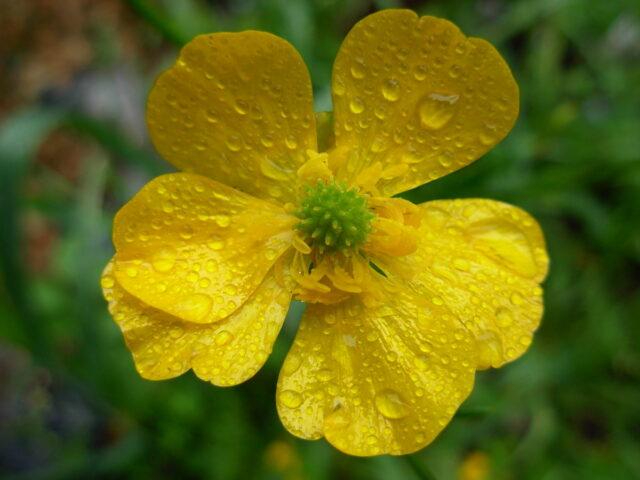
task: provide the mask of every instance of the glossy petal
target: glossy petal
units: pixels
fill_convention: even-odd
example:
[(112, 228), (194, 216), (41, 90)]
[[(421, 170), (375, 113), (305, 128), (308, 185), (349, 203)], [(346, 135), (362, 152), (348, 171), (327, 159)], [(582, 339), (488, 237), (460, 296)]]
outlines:
[(283, 365), (277, 388), (277, 402), (280, 418), (290, 432), (302, 438), (313, 439), (325, 436), (330, 443), (345, 453), (362, 456), (390, 453), (396, 455), (413, 452), (431, 442), (449, 421), (472, 388), (476, 363), (473, 336), (445, 307), (409, 289), (384, 280), (384, 297), (378, 307), (366, 308), (356, 297), (334, 306), (315, 304), (309, 305), (303, 317), (294, 344)]
[(128, 347), (132, 353), (136, 367), (142, 377), (152, 380), (160, 380), (175, 377), (192, 368), (197, 376), (216, 385), (227, 386), (238, 384), (253, 376), (263, 365), (270, 352), (287, 313), (291, 295), (290, 277), (281, 273), (277, 275), (274, 267), (240, 309), (220, 322), (202, 325), (183, 321), (165, 312), (146, 305), (126, 292), (117, 282), (110, 263), (105, 270), (101, 282), (104, 294), (109, 303), (109, 311), (121, 329)]
[(259, 285), (276, 260), (290, 245), (293, 234), (291, 229), (296, 220), (275, 205), (252, 197), (205, 177), (186, 173), (163, 175), (150, 182), (118, 212), (114, 222), (113, 240), (116, 250), (114, 273), (123, 288), (146, 304), (182, 319), (197, 323), (208, 323), (220, 320), (235, 311)]
[(491, 200), (470, 199), (462, 200), (428, 202), (420, 206), (423, 216), (420, 230), (418, 250), (411, 255), (389, 259), (384, 263), (390, 270), (403, 277), (417, 290), (436, 292), (442, 302), (464, 322), (477, 338), (479, 351), (478, 368), (498, 367), (517, 358), (526, 351), (540, 322), (543, 310), (542, 291), (540, 284), (547, 274), (548, 260), (543, 235), (535, 219), (517, 207)]
[(445, 20), (432, 17), (420, 17), (408, 10), (387, 10), (366, 17), (353, 28), (344, 41), (334, 64), (333, 77), (333, 96), (335, 120), (336, 149), (332, 154), (340, 158), (331, 162), (340, 165), (339, 177), (353, 182), (363, 170), (379, 162), (387, 174), (382, 176), (378, 184), (380, 192), (389, 196), (443, 176), (474, 161), (505, 137), (514, 124), (519, 108), (518, 88), (507, 65), (495, 48), (484, 40), (465, 37), (456, 26)]
[(285, 40), (264, 32), (247, 31), (239, 33), (220, 33), (198, 36), (184, 47), (176, 64), (159, 77), (149, 96), (147, 118), (150, 134), (154, 144), (161, 155), (180, 169), (202, 174), (260, 198), (280, 199), (294, 195), (296, 171), (305, 160), (306, 149), (316, 149), (316, 136), (311, 83), (305, 64), (295, 49)]

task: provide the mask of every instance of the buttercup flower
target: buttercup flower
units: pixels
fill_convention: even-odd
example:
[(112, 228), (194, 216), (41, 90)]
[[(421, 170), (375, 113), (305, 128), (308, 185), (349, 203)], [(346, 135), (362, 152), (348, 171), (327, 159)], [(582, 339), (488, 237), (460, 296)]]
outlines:
[(308, 303), (294, 342), (282, 368), (276, 394), (278, 413), (287, 430), (307, 440), (323, 437), (340, 450), (353, 455), (406, 454), (426, 446), (442, 430), (471, 391), (476, 370), (502, 366), (525, 353), (542, 316), (542, 281), (549, 265), (542, 234), (535, 220), (522, 210), (500, 202), (477, 199), (432, 201), (417, 206), (394, 195), (445, 175), (476, 160), (508, 134), (518, 114), (518, 88), (504, 60), (487, 41), (465, 37), (451, 22), (402, 10), (387, 10), (366, 17), (351, 30), (341, 47), (333, 67), (333, 113), (314, 116), (310, 78), (300, 55), (284, 40), (264, 32), (219, 33), (199, 36), (183, 48), (176, 64), (159, 77), (148, 99), (147, 119), (152, 141), (161, 155), (184, 172), (156, 177), (119, 211), (114, 222), (115, 254), (101, 281), (111, 314), (119, 325), (142, 377), (157, 380), (178, 376), (191, 368), (200, 379), (222, 386), (239, 384), (255, 374), (269, 355), (292, 298)]

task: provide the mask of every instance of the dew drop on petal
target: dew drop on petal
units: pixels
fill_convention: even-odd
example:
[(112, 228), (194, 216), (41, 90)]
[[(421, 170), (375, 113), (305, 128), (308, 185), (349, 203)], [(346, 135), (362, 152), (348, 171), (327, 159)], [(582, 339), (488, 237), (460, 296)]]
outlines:
[(350, 69), (351, 75), (356, 79), (360, 79), (364, 78), (365, 74), (365, 68), (362, 62), (362, 60), (356, 60), (352, 65)]
[(383, 83), (382, 90), (383, 97), (387, 100), (393, 102), (397, 101), (399, 97), (400, 91), (400, 86), (398, 81), (394, 79), (388, 79)]
[(183, 317), (188, 320), (198, 322), (202, 321), (212, 308), (212, 301), (211, 297), (205, 294), (193, 294), (186, 297), (180, 304), (180, 310)]
[(231, 151), (234, 152), (240, 151), (242, 147), (242, 141), (240, 137), (236, 135), (232, 135), (227, 138), (226, 143), (227, 148)]
[(456, 107), (459, 97), (458, 95), (445, 95), (436, 93), (432, 93), (428, 95), (419, 103), (418, 112), (421, 124), (425, 129), (432, 130), (438, 130), (444, 127), (452, 118), (456, 112)]
[(289, 175), (279, 167), (268, 158), (263, 156), (260, 161), (260, 168), (262, 173), (267, 177), (271, 179), (281, 181), (285, 181), (289, 179)]
[(152, 258), (152, 266), (157, 272), (164, 273), (171, 271), (175, 265), (175, 261), (176, 257), (173, 249), (167, 248), (163, 248), (154, 254)]
[(358, 97), (356, 97), (350, 101), (350, 109), (354, 114), (358, 114), (363, 112), (365, 107), (363, 101)]
[(298, 144), (296, 138), (291, 135), (290, 135), (286, 137), (285, 142), (285, 143), (288, 148), (292, 150), (297, 148)]
[(406, 417), (409, 413), (409, 407), (401, 395), (394, 390), (389, 389), (385, 389), (375, 395), (374, 401), (377, 409), (384, 417), (391, 419), (400, 419)]
[(222, 330), (215, 335), (214, 341), (216, 345), (221, 346), (228, 344), (233, 338), (233, 334), (226, 330)]
[(514, 320), (513, 315), (509, 309), (503, 308), (498, 308), (495, 313), (496, 319), (496, 324), (501, 327), (507, 327), (513, 324)]
[(300, 393), (293, 390), (284, 390), (280, 393), (279, 398), (280, 402), (286, 407), (291, 408), (296, 408), (302, 404), (303, 399)]

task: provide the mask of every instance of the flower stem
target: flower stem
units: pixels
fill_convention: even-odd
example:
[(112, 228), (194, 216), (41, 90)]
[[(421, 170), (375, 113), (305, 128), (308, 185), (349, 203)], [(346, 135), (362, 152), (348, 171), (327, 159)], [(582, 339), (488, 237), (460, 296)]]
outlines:
[(400, 458), (403, 458), (417, 477), (421, 480), (436, 480), (435, 476), (423, 463), (419, 461), (417, 457), (412, 455), (405, 455)]

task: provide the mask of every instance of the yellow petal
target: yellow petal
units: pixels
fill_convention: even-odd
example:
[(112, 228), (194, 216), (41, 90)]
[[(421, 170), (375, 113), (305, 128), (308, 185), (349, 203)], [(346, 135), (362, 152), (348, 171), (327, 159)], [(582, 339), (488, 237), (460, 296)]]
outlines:
[(152, 141), (161, 155), (180, 169), (202, 174), (260, 198), (279, 199), (294, 195), (296, 172), (304, 161), (306, 149), (316, 150), (316, 135), (311, 84), (307, 69), (297, 51), (285, 40), (265, 32), (248, 31), (239, 33), (220, 33), (198, 36), (184, 47), (176, 64), (158, 78), (150, 94), (147, 109), (147, 120)]
[(119, 284), (129, 293), (147, 304), (184, 320), (199, 323), (210, 323), (224, 318), (240, 307), (259, 284), (277, 259), (291, 244), (295, 219), (273, 204), (252, 197), (205, 177), (186, 173), (163, 175), (153, 180), (119, 211), (114, 221), (113, 241), (115, 245), (114, 272)]
[[(495, 48), (484, 40), (465, 37), (456, 26), (445, 20), (432, 17), (420, 17), (408, 10), (386, 10), (366, 17), (352, 29), (342, 44), (333, 69), (333, 98), (335, 121), (336, 150), (332, 154), (341, 158), (329, 163), (341, 165), (338, 177), (353, 183), (362, 170), (378, 162), (389, 174), (380, 178), (378, 185), (381, 193), (390, 196), (443, 176), (474, 161), (505, 137), (514, 124), (519, 108), (518, 88), (507, 65)], [(402, 162), (409, 168), (397, 168)]]
[(271, 350), (285, 318), (291, 295), (291, 284), (288, 276), (283, 283), (272, 269), (260, 285), (239, 310), (220, 322), (206, 325), (183, 321), (165, 312), (146, 305), (126, 292), (118, 283), (113, 273), (113, 262), (109, 262), (103, 274), (102, 285), (104, 294), (109, 303), (109, 311), (123, 332), (126, 343), (133, 356), (136, 367), (142, 377), (152, 380), (160, 380), (175, 377), (192, 368), (197, 376), (216, 385), (227, 386), (238, 384), (253, 376), (263, 365)]
[(337, 305), (310, 304), (304, 315), (294, 343), (283, 365), (277, 388), (277, 404), (280, 417), (286, 428), (295, 435), (307, 439), (325, 437), (335, 447), (348, 454), (366, 456), (388, 453), (396, 455), (413, 452), (431, 442), (449, 421), (472, 388), (476, 363), (473, 337), (447, 309), (405, 287), (384, 279), (383, 298), (377, 307), (366, 308), (356, 296)]
[(469, 199), (470, 200), (434, 201), (419, 205), (423, 215), (420, 228), (418, 250), (411, 255), (389, 259), (384, 263), (390, 270), (403, 277), (418, 290), (435, 292), (444, 304), (461, 319), (477, 338), (479, 351), (478, 368), (498, 367), (517, 358), (524, 353), (532, 342), (532, 337), (540, 322), (543, 310), (541, 282), (545, 278), (548, 267), (548, 258), (542, 233), (535, 219), (517, 207), (491, 200)]

